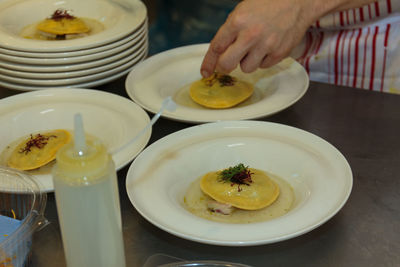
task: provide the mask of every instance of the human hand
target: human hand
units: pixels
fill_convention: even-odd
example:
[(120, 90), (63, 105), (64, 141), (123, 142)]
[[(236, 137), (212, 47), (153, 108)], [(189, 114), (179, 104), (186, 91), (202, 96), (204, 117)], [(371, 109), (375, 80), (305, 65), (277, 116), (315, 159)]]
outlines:
[(220, 28), (211, 42), (208, 50), (203, 60), (201, 68), (201, 73), (203, 77), (209, 77), (215, 70), (224, 73), (229, 73), (233, 70), (240, 64), (242, 71), (247, 73), (255, 71), (258, 68), (267, 68), (277, 63), (287, 56), (296, 45), (299, 44), (307, 29), (317, 18), (317, 14), (313, 14), (312, 0), (246, 0), (239, 3), (229, 16), (226, 21)]

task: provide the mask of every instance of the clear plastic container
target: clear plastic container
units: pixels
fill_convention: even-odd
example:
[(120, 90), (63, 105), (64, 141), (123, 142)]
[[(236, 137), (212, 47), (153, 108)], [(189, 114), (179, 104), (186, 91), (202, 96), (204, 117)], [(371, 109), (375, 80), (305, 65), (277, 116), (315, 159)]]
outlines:
[[(41, 229), (49, 223), (44, 216), (44, 212), (47, 200), (47, 194), (42, 192), (40, 186), (31, 176), (26, 173), (5, 167), (0, 167), (0, 215), (9, 217), (20, 221), (18, 228), (8, 235), (0, 244), (0, 267), (11, 267), (29, 266), (30, 260), (32, 237), (33, 233)], [(0, 226), (0, 234), (3, 235), (2, 230)]]
[(243, 264), (223, 261), (209, 260), (188, 261), (178, 258), (163, 254), (154, 254), (147, 259), (143, 267), (251, 267), (253, 266)]

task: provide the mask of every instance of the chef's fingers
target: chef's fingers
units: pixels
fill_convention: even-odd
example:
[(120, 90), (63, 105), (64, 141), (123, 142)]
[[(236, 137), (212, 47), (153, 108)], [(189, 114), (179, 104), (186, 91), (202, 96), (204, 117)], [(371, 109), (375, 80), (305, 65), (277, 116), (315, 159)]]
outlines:
[(258, 66), (261, 68), (268, 68), (273, 66), (277, 64), (282, 60), (284, 59), (284, 56), (283, 56), (279, 54), (267, 54), (263, 59), (260, 65)]
[(208, 77), (215, 71), (220, 55), (224, 53), (229, 46), (234, 42), (237, 36), (237, 32), (229, 27), (225, 22), (218, 31), (211, 42), (202, 62), (200, 70), (203, 77)]
[(260, 38), (248, 52), (246, 56), (241, 60), (240, 65), (243, 72), (247, 73), (251, 73), (259, 68), (268, 55), (279, 49), (278, 44), (277, 37), (275, 34), (271, 34), (266, 38)]
[(246, 70), (248, 70), (244, 72), (249, 72), (256, 69), (265, 55), (267, 50), (270, 49), (262, 45), (262, 34), (263, 29), (260, 27), (253, 27), (253, 28), (240, 31), (236, 39), (226, 50), (223, 54), (221, 54), (216, 66), (217, 70), (224, 73), (228, 73), (235, 69), (240, 63), (243, 68), (242, 62), (244, 65)]

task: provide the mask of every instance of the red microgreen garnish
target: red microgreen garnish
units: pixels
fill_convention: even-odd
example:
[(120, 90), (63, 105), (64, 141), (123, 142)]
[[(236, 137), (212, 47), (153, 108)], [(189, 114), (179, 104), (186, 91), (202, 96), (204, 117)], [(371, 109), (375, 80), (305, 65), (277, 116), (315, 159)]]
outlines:
[(225, 86), (232, 86), (235, 84), (236, 80), (237, 79), (229, 75), (217, 73), (213, 73), (210, 77), (203, 79), (206, 85), (210, 87), (216, 82), (218, 81), (222, 87)]
[(51, 138), (56, 138), (58, 137), (54, 135), (44, 136), (46, 135), (36, 134), (34, 137), (31, 133), (30, 138), (26, 143), (24, 147), (19, 150), (19, 153), (23, 153), (28, 154), (31, 150), (32, 147), (35, 147), (39, 149), (43, 148), (48, 142), (47, 141)]
[(74, 19), (75, 17), (69, 14), (67, 10), (59, 9), (57, 9), (52, 15), (50, 18), (57, 21), (58, 20), (60, 20), (64, 18), (67, 19)]
[(218, 81), (219, 81), (221, 86), (233, 86), (236, 81), (236, 79), (229, 75), (220, 75), (218, 76), (217, 77)]
[(237, 183), (238, 187), (238, 192), (242, 191), (241, 185), (245, 185), (249, 186), (253, 182), (251, 178), (251, 174), (252, 174), (248, 167), (249, 166), (243, 166), (245, 165), (241, 163), (233, 167), (230, 167), (221, 171), (218, 173), (219, 179), (220, 181), (225, 182), (231, 182), (231, 186), (232, 186)]

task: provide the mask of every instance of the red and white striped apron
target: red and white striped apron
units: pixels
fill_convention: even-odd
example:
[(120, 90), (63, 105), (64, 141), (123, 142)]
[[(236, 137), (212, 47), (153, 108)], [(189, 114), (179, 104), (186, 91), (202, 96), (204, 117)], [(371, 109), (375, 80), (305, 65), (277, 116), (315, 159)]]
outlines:
[(309, 74), (310, 80), (383, 92), (400, 93), (400, 0), (381, 0), (359, 8), (335, 13), (324, 17), (317, 21), (308, 31), (301, 45), (296, 48), (292, 55), (303, 65)]

